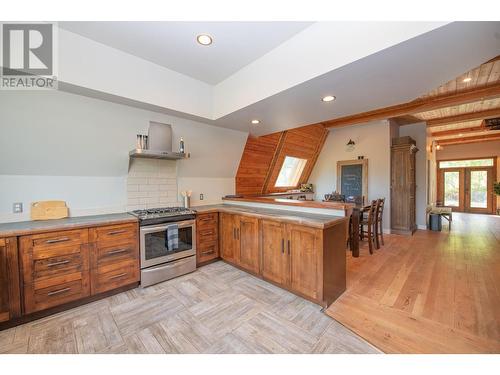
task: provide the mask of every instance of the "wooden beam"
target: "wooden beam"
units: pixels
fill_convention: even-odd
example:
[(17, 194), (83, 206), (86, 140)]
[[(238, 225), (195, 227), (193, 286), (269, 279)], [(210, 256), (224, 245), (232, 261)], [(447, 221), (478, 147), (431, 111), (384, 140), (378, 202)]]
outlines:
[(326, 128), (347, 126), (372, 121), (408, 115), (434, 110), (451, 106), (469, 103), (486, 99), (490, 99), (500, 97), (500, 82), (495, 84), (447, 95), (443, 95), (419, 99), (409, 102), (388, 107), (378, 109), (358, 114), (322, 122)]
[(464, 134), (482, 131), (487, 131), (487, 128), (485, 127), (481, 124), (481, 126), (472, 127), (455, 129), (448, 130), (444, 131), (432, 132), (431, 135), (433, 137), (440, 137), (451, 136), (455, 135)]
[(472, 143), (500, 140), (500, 133), (493, 133), (495, 134), (491, 134), (474, 136), (459, 138), (450, 139), (437, 141), (438, 144), (442, 146), (447, 145), (455, 144)]
[(476, 120), (481, 120), (498, 117), (500, 116), (500, 108), (496, 108), (492, 109), (478, 112), (475, 112), (458, 115), (440, 118), (435, 119), (427, 120), (427, 127), (433, 127), (446, 125), (464, 122)]

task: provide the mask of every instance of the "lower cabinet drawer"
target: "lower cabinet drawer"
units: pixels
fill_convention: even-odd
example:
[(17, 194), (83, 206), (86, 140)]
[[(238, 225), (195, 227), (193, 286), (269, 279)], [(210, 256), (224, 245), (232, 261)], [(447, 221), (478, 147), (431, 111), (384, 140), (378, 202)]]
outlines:
[(219, 257), (218, 241), (212, 241), (210, 242), (201, 242), (197, 249), (197, 262), (200, 263), (215, 259)]
[(82, 273), (76, 273), (65, 278), (69, 281), (61, 282), (61, 278), (47, 279), (41, 282), (30, 284), (24, 286), (24, 291), (25, 313), (31, 313), (49, 308), (73, 301), (81, 299), (90, 295), (89, 270)]
[(114, 244), (110, 245), (108, 244), (104, 245), (100, 243), (96, 244), (96, 251), (94, 265), (93, 263), (92, 267), (97, 268), (105, 266), (110, 264), (122, 262), (126, 260), (135, 260), (139, 258), (139, 252), (138, 245), (137, 241), (127, 242)]
[(93, 275), (92, 280), (92, 294), (98, 294), (104, 292), (134, 283), (140, 281), (139, 270), (139, 259), (127, 260), (110, 264), (109, 265), (101, 266), (96, 269), (92, 270)]

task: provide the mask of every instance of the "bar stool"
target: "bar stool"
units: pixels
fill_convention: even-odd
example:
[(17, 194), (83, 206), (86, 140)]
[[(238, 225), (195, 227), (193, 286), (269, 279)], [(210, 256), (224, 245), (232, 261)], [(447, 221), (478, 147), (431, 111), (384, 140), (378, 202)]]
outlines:
[[(385, 198), (380, 198), (376, 207), (376, 217), (375, 228), (376, 246), (378, 250), (380, 247), (380, 241), (382, 245), (384, 245), (383, 230), (383, 213), (385, 201)], [(380, 240), (379, 242), (379, 238), (380, 236)]]
[(365, 209), (361, 212), (360, 229), (360, 239), (363, 240), (366, 234), (367, 236), (370, 254), (373, 254), (373, 248), (375, 245), (376, 238), (375, 234), (376, 214), (376, 209), (378, 204), (378, 200), (373, 200), (370, 205)]

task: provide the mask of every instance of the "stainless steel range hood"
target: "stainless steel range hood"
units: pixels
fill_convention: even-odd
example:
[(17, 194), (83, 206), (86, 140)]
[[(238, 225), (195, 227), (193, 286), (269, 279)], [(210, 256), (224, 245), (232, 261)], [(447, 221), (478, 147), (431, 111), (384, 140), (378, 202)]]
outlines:
[(148, 133), (148, 142), (150, 147), (147, 149), (134, 149), (129, 152), (129, 170), (130, 168), (130, 161), (134, 158), (147, 158), (153, 159), (176, 160), (189, 158), (190, 154), (188, 153), (172, 152), (172, 132), (171, 125), (154, 122), (150, 122)]

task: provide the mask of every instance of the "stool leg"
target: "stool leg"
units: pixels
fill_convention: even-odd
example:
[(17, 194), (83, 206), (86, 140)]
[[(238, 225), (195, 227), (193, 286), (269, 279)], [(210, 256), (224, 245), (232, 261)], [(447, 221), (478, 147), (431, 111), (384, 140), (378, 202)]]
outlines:
[(370, 254), (373, 254), (373, 242), (374, 240), (372, 230), (372, 225), (368, 225), (368, 238), (369, 250)]
[(384, 245), (383, 230), (382, 220), (381, 219), (379, 223), (380, 229), (379, 227), (381, 240), (382, 245)]
[(376, 249), (380, 249), (379, 234), (378, 226), (378, 222), (376, 221), (375, 220), (373, 227), (374, 225), (374, 233)]

